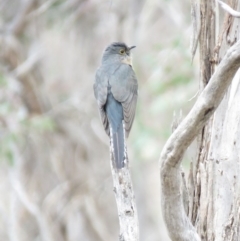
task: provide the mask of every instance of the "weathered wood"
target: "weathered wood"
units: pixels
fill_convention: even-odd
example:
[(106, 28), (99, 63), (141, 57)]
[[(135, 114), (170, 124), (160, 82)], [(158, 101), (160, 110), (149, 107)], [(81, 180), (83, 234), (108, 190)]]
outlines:
[(240, 66), (240, 41), (239, 41), (229, 49), (205, 88), (201, 94), (190, 112), (169, 138), (161, 153), (160, 160), (161, 167), (160, 171), (162, 194), (162, 209), (166, 225), (170, 236), (173, 241), (190, 240), (188, 241), (200, 240), (200, 238), (185, 212), (182, 200), (181, 185), (181, 174), (180, 163), (185, 151), (190, 144), (212, 115), (222, 100), (236, 72)]
[[(238, 120), (239, 112), (235, 105), (239, 102), (238, 97), (240, 94), (238, 86), (239, 78), (235, 76), (228, 88), (220, 105), (215, 112), (213, 117), (205, 125), (200, 138), (197, 161), (193, 162), (193, 170), (190, 176), (194, 178), (192, 190), (189, 193), (191, 194), (190, 199), (194, 208), (191, 215), (195, 227), (203, 240), (215, 240), (219, 241), (226, 240), (238, 240), (239, 232), (237, 228), (240, 225), (237, 216), (237, 199), (240, 197), (238, 192), (239, 188), (238, 184), (240, 181), (235, 171), (239, 169), (238, 158), (239, 154), (237, 149), (238, 141), (239, 125)], [(220, 13), (216, 21), (216, 29), (219, 25), (220, 32), (214, 50), (211, 64), (214, 65), (222, 61), (226, 52), (239, 38), (238, 30), (239, 28), (239, 20), (234, 18), (228, 14), (223, 15), (223, 12), (220, 8)], [(228, 2), (232, 8), (237, 9), (238, 1), (232, 0)], [(221, 26), (220, 22), (223, 17), (225, 18)], [(203, 85), (205, 83), (203, 78), (201, 78)], [(235, 210), (233, 219), (232, 210)], [(199, 61), (205, 62), (204, 58)]]
[(139, 230), (137, 210), (136, 205), (132, 182), (131, 179), (126, 143), (126, 138), (125, 140), (125, 165), (122, 169), (117, 169), (114, 158), (113, 144), (111, 142), (110, 149), (110, 156), (112, 175), (113, 178), (114, 192), (117, 205), (119, 221), (120, 228), (119, 241), (139, 241)]

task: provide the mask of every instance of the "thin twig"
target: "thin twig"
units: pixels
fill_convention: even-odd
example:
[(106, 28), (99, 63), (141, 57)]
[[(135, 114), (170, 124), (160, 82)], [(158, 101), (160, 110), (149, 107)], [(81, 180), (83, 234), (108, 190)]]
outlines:
[(29, 74), (30, 70), (31, 72), (32, 70), (39, 61), (41, 58), (41, 56), (40, 51), (38, 51), (34, 53), (22, 63), (18, 66), (17, 67), (14, 71), (15, 77), (18, 78), (19, 78), (27, 74)]

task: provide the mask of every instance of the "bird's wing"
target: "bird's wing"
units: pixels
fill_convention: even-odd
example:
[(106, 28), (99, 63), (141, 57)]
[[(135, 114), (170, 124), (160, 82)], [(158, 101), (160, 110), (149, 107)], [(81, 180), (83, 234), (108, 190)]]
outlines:
[(109, 124), (107, 116), (105, 110), (104, 106), (106, 102), (107, 98), (107, 94), (108, 78), (105, 72), (101, 69), (102, 68), (98, 69), (96, 73), (94, 87), (93, 85), (94, 90), (94, 94), (97, 101), (100, 115), (104, 128), (107, 134), (110, 135), (109, 128)]
[(130, 131), (132, 126), (135, 115), (136, 106), (137, 102), (138, 88), (137, 80), (134, 72), (131, 66), (125, 64), (121, 64), (121, 66), (115, 71), (114, 75), (111, 76), (110, 80), (111, 90), (113, 95), (115, 99), (121, 103), (123, 107), (124, 116), (125, 128), (126, 137), (128, 137)]

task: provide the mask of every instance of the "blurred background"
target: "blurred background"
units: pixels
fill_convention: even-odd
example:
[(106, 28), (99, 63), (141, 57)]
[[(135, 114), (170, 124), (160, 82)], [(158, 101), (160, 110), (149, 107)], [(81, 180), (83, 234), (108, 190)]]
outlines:
[[(174, 111), (178, 114), (186, 115), (195, 101), (194, 97), (198, 89), (198, 69), (197, 56), (192, 64), (190, 50), (191, 28), (190, 1), (166, 0), (114, 0), (110, 1), (92, 0), (0, 0), (0, 241), (8, 241), (97, 241), (118, 240), (118, 216), (114, 196), (109, 157), (109, 141), (102, 127), (93, 93), (93, 85), (95, 72), (100, 63), (103, 50), (112, 41), (122, 41), (138, 47), (133, 51), (133, 64), (139, 83), (139, 96), (136, 116), (128, 143), (129, 158), (139, 217), (140, 233), (140, 241), (150, 241), (169, 240), (161, 214), (159, 167), (158, 159), (163, 146), (170, 134)], [(193, 156), (191, 149), (183, 162), (186, 171)]]

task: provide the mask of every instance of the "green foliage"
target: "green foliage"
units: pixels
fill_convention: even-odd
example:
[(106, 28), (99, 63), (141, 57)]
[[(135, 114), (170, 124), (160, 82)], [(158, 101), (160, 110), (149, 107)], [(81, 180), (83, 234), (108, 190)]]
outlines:
[(46, 116), (40, 115), (42, 116), (36, 116), (23, 121), (22, 124), (31, 131), (39, 132), (54, 131), (56, 127), (56, 125), (53, 119), (47, 116)]
[(5, 75), (2, 75), (1, 71), (0, 74), (0, 87), (5, 87), (7, 84), (7, 82), (4, 76)]
[[(16, 123), (14, 123), (15, 127), (11, 129), (10, 128), (6, 131), (3, 131), (3, 134), (1, 135), (0, 146), (0, 159), (5, 161), (11, 166), (15, 165), (14, 164), (15, 159), (14, 154), (14, 149), (23, 145), (25, 138), (28, 133), (37, 133), (41, 134), (44, 132), (54, 131), (56, 127), (55, 123), (52, 118), (51, 118), (47, 116), (36, 116), (31, 118), (23, 120)], [(7, 103), (3, 103), (5, 104), (0, 105), (0, 114), (5, 113), (9, 109), (9, 105)]]
[(10, 133), (4, 133), (2, 136), (0, 143), (0, 156), (1, 160), (5, 160), (10, 166), (13, 166), (14, 164), (14, 158), (13, 149), (17, 142), (17, 141), (19, 138), (16, 134)]
[(6, 102), (2, 102), (1, 104), (0, 102), (0, 115), (4, 115), (10, 113), (11, 111), (11, 107), (10, 103)]

